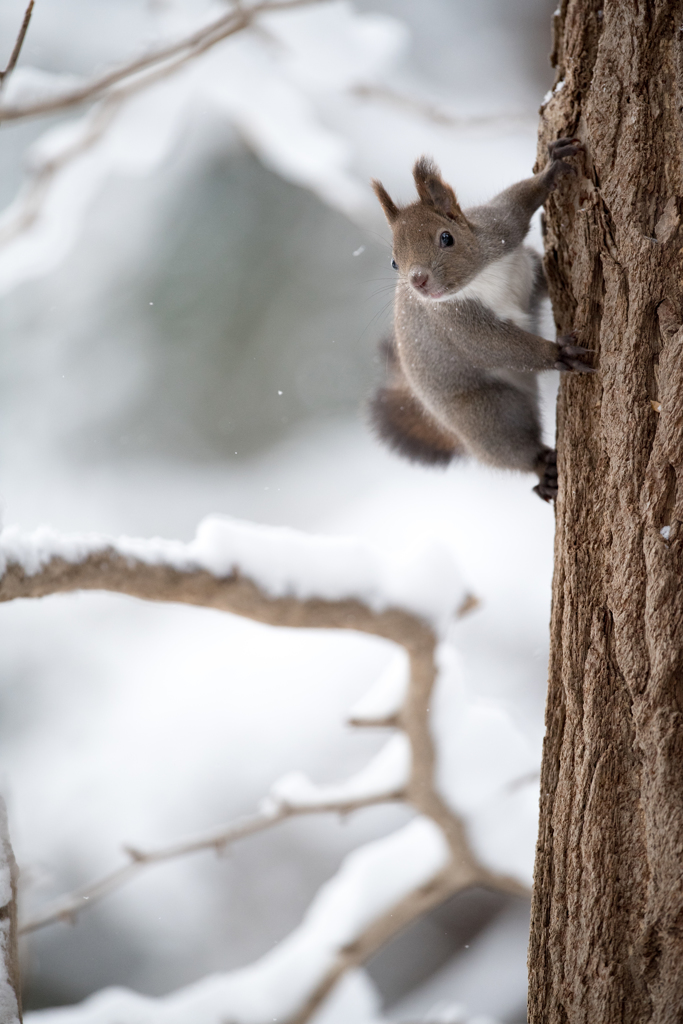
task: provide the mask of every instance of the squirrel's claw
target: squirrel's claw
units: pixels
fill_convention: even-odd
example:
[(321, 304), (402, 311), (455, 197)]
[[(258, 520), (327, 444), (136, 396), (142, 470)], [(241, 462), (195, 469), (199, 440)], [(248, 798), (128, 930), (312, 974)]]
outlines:
[(583, 142), (576, 138), (564, 138), (550, 142), (548, 146), (549, 160), (548, 170), (550, 191), (554, 191), (557, 187), (557, 179), (562, 175), (579, 176), (576, 167), (565, 162), (565, 158), (571, 157), (584, 150)]
[(553, 142), (548, 145), (549, 159), (553, 162), (560, 160), (564, 158), (573, 156), (584, 149), (583, 143), (578, 138), (562, 138)]
[(594, 368), (587, 365), (583, 360), (592, 354), (592, 350), (587, 349), (581, 346), (575, 344), (576, 337), (573, 333), (556, 339), (559, 351), (559, 358), (555, 363), (555, 368), (564, 371), (571, 371), (581, 373), (593, 373), (597, 372)]
[(548, 502), (557, 497), (558, 489), (557, 454), (554, 449), (546, 448), (541, 454), (539, 458), (539, 470), (540, 479), (539, 484), (532, 489), (543, 500)]
[(547, 502), (554, 500), (557, 496), (558, 491), (556, 485), (554, 488), (544, 483), (540, 483), (531, 489), (543, 500)]
[(560, 343), (563, 356), (578, 357), (582, 357), (591, 354), (593, 350), (590, 350), (581, 346), (569, 343), (563, 345), (560, 339)]
[(557, 360), (554, 364), (554, 368), (563, 371), (570, 371), (587, 374), (593, 374), (598, 371), (594, 368), (590, 367), (576, 359), (567, 358)]

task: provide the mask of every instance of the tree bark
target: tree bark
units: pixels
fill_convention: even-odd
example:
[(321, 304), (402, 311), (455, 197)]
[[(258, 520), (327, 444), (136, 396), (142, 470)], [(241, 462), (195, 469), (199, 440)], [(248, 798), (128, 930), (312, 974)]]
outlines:
[(558, 405), (559, 496), (557, 502), (550, 668), (530, 949), (529, 1021), (533, 1024), (681, 1024), (683, 1020), (683, 451), (682, 213), (683, 209), (683, 2), (675, 0), (564, 0), (555, 18), (554, 60), (559, 84), (541, 112), (539, 164), (550, 139), (572, 135), (585, 143), (576, 181), (553, 195), (546, 210), (545, 263), (559, 332), (576, 331), (579, 344), (596, 350), (594, 377), (563, 376)]

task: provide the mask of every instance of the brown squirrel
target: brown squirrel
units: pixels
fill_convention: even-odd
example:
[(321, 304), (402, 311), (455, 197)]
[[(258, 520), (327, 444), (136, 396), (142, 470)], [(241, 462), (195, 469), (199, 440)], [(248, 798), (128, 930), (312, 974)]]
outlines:
[(577, 139), (564, 138), (549, 144), (549, 160), (543, 171), (506, 189), (488, 204), (462, 211), (452, 188), (443, 181), (437, 167), (424, 156), (416, 162), (413, 173), (419, 199), (406, 207), (398, 207), (378, 180), (372, 185), (394, 234), (392, 265), (399, 274), (395, 295), (394, 336), (382, 345), (390, 380), (374, 394), (370, 404), (371, 419), (380, 438), (407, 458), (430, 464), (446, 464), (457, 455), (468, 454), (489, 465), (537, 473), (540, 483), (533, 489), (546, 501), (557, 495), (556, 451), (542, 444), (536, 372), (546, 369), (591, 373), (595, 371), (583, 361), (590, 351), (577, 345), (574, 335), (559, 337), (555, 344), (536, 334), (539, 304), (547, 289), (540, 257), (523, 243), (534, 211), (543, 204), (562, 176), (577, 173), (563, 158), (574, 156), (583, 147)]

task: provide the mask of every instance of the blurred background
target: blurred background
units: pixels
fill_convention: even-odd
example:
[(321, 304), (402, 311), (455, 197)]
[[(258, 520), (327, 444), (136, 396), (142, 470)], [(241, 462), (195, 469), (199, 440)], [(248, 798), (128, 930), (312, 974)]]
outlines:
[[(191, 539), (198, 521), (210, 512), (330, 534), (355, 534), (397, 551), (436, 536), (451, 548), (481, 608), (454, 628), (470, 691), (504, 711), (538, 763), (542, 733), (553, 529), (552, 510), (530, 493), (534, 480), (461, 464), (444, 471), (411, 467), (378, 446), (364, 422), (364, 403), (378, 377), (376, 342), (390, 329), (393, 282), (388, 231), (367, 182), (377, 176), (398, 200), (411, 200), (411, 165), (421, 153), (433, 155), (467, 207), (530, 173), (535, 159), (537, 108), (549, 86), (551, 0), (356, 0), (278, 14), (131, 100), (96, 145), (64, 166), (27, 229), (17, 232), (31, 170), (60, 148), (84, 110), (0, 126), (0, 437), (0, 496), (3, 524)], [(86, 594), (15, 603), (0, 609), (0, 784), (6, 796), (27, 909), (119, 863), (121, 843), (161, 844), (251, 811), (279, 774), (302, 768), (319, 782), (338, 780), (360, 768), (386, 739), (385, 733), (347, 728), (344, 717), (392, 656), (388, 644), (368, 638), (272, 630), (206, 610), (148, 605), (115, 595)], [(81, 917), (75, 926), (60, 922), (30, 937), (23, 948), (27, 1008), (71, 1003), (110, 983), (158, 995), (211, 972), (249, 964), (288, 933), (349, 850), (408, 821), (407, 809), (367, 808), (348, 819), (295, 820), (238, 845), (223, 859), (203, 855), (155, 868)], [(524, 901), (474, 891), (457, 897), (390, 943), (367, 967), (388, 1020), (524, 1020), (527, 907)], [(219, 13), (223, 5), (177, 0), (38, 0), (18, 69), (5, 98), (14, 102), (90, 77)], [(6, 60), (23, 14), (22, 0), (5, 0), (0, 10), (1, 62)], [(553, 438), (554, 373), (543, 381), (548, 437)], [(535, 836), (532, 820), (525, 835), (524, 879), (530, 874)]]

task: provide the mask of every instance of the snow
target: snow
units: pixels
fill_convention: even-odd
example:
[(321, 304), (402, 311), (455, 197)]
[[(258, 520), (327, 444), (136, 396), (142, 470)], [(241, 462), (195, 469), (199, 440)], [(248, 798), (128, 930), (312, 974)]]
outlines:
[(16, 527), (7, 527), (0, 535), (0, 574), (11, 564), (19, 564), (28, 575), (34, 575), (55, 556), (77, 564), (93, 553), (111, 550), (126, 558), (154, 565), (168, 565), (180, 571), (205, 570), (219, 578), (229, 577), (235, 570), (254, 581), (273, 598), (292, 596), (302, 600), (318, 598), (330, 601), (356, 599), (378, 612), (396, 605), (430, 621), (437, 630), (443, 631), (467, 592), (450, 554), (439, 544), (427, 544), (395, 558), (378, 548), (356, 539), (309, 535), (287, 527), (265, 526), (216, 515), (207, 517), (199, 524), (195, 539), (188, 544), (161, 539), (111, 538), (96, 534), (66, 536), (45, 526), (27, 535)]
[(15, 69), (3, 90), (2, 101), (3, 106), (27, 105), (57, 98), (85, 84), (85, 80), (81, 77), (76, 75), (52, 72), (39, 68), (24, 65)]
[(464, 679), (460, 658), (451, 644), (442, 644), (438, 650), (439, 670), (433, 701), (432, 727), (437, 747), (437, 783), (448, 803), (465, 820), (469, 839), (477, 856), (489, 869), (512, 875), (524, 885), (531, 886), (535, 848), (538, 799), (538, 749), (532, 746), (499, 703), (479, 697), (470, 691)]
[(26, 1014), (27, 1024), (116, 1024), (124, 1018), (128, 1024), (194, 1024), (199, 1019), (205, 1024), (222, 1024), (227, 1018), (241, 1024), (255, 1024), (292, 1015), (331, 968), (342, 950), (356, 939), (368, 925), (438, 873), (449, 861), (449, 850), (445, 837), (431, 820), (418, 816), (401, 830), (349, 854), (337, 875), (322, 887), (300, 926), (273, 950), (251, 966), (220, 976), (214, 975), (162, 999), (154, 1001), (123, 990), (104, 990), (80, 1006)]
[(447, 865), (450, 858), (448, 845), (442, 832), (433, 821), (418, 815), (412, 822), (397, 832), (367, 845), (348, 856), (335, 880), (322, 888), (311, 907), (304, 922), (327, 936), (340, 948), (351, 943), (365, 927), (416, 889), (425, 884)]
[(545, 106), (553, 97), (557, 95), (561, 92), (565, 85), (565, 81), (566, 80), (562, 79), (555, 85), (553, 89), (547, 91), (543, 98), (542, 102), (542, 106)]
[(269, 796), (276, 806), (284, 806), (295, 809), (335, 803), (342, 804), (366, 800), (387, 794), (393, 794), (404, 789), (408, 781), (411, 765), (411, 751), (409, 741), (403, 733), (397, 733), (362, 770), (339, 784), (320, 785), (311, 782), (303, 772), (292, 772), (277, 781), (271, 788)]
[(283, 65), (292, 80), (315, 89), (345, 90), (353, 85), (378, 80), (407, 49), (410, 39), (408, 28), (395, 18), (375, 12), (367, 12), (361, 15), (345, 0), (287, 12), (264, 15), (261, 22), (267, 31), (281, 44)]
[(362, 698), (352, 706), (349, 717), (353, 723), (369, 723), (385, 720), (399, 713), (404, 703), (408, 690), (410, 668), (408, 656), (404, 651), (398, 651), (388, 666)]
[(383, 1018), (380, 1011), (380, 999), (366, 972), (360, 969), (354, 969), (346, 974), (325, 1001), (323, 1005), (311, 1019), (311, 1024), (373, 1024), (382, 1024)]
[(477, 857), (492, 870), (513, 877), (531, 890), (538, 827), (539, 783), (537, 765), (533, 777), (523, 780), (517, 785), (504, 789), (469, 813), (464, 815), (469, 840)]

